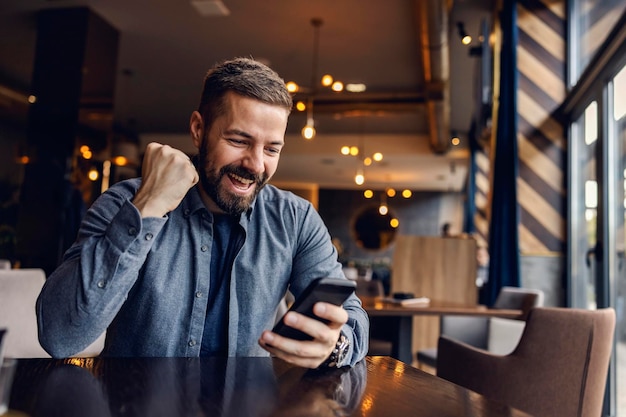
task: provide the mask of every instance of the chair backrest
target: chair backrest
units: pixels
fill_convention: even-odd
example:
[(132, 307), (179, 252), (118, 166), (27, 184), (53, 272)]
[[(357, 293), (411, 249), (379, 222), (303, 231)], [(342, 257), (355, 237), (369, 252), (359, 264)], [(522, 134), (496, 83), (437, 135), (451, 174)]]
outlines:
[(356, 288), (355, 292), (357, 296), (364, 297), (377, 297), (384, 296), (384, 291), (382, 282), (379, 280), (366, 280), (360, 278), (356, 280)]
[(502, 287), (492, 308), (507, 309), (517, 309), (522, 310), (523, 313), (519, 320), (525, 320), (528, 313), (532, 308), (543, 306), (544, 300), (544, 292), (540, 290), (535, 289), (512, 287), (504, 286), (506, 287)]
[(8, 357), (22, 358), (27, 357), (49, 357), (39, 343), (37, 333), (37, 325), (35, 309), (36, 300), (45, 281), (45, 272), (41, 269), (10, 269), (8, 270), (0, 270), (0, 328), (6, 328), (4, 355)]
[(487, 345), (487, 349), (491, 352), (504, 355), (512, 352), (517, 345), (520, 339), (524, 329), (525, 321), (530, 310), (535, 307), (543, 307), (544, 295), (543, 291), (535, 289), (511, 287), (505, 287), (501, 289), (497, 298), (494, 304), (494, 308), (513, 309), (518, 309), (522, 311), (522, 315), (515, 319), (510, 319), (493, 317), (489, 319), (489, 327)]
[(503, 356), (493, 354), (450, 339), (443, 336), (439, 338), (437, 375), (496, 400), (539, 417), (558, 416), (596, 417), (601, 415), (605, 387), (615, 328), (615, 311), (611, 308), (596, 310), (557, 308), (535, 308), (530, 311), (520, 342), (511, 354)]
[[(504, 325), (500, 326), (505, 328), (510, 327), (513, 331), (508, 331), (499, 336), (497, 331), (492, 333), (489, 317), (444, 316), (440, 320), (440, 333), (447, 336), (482, 349), (487, 349), (490, 343), (495, 346), (498, 345), (515, 346), (521, 335), (521, 331), (523, 327), (513, 325), (509, 326)], [(543, 291), (539, 290), (525, 288), (509, 287), (504, 286), (501, 290), (494, 304), (494, 308), (505, 309), (521, 309), (523, 313), (521, 318), (525, 318), (531, 308), (543, 305), (544, 296)]]
[(440, 317), (440, 334), (450, 337), (478, 348), (485, 349), (487, 348), (489, 329), (489, 317), (459, 316), (444, 316)]
[[(41, 358), (50, 356), (41, 346), (38, 339), (37, 323), (35, 306), (37, 298), (45, 282), (45, 271), (35, 268), (31, 269), (20, 269), (0, 270), (0, 328), (6, 328), (7, 332), (4, 338), (4, 356), (15, 358)], [(104, 332), (100, 337), (84, 350), (74, 356), (81, 357), (96, 356), (103, 350), (106, 335)]]

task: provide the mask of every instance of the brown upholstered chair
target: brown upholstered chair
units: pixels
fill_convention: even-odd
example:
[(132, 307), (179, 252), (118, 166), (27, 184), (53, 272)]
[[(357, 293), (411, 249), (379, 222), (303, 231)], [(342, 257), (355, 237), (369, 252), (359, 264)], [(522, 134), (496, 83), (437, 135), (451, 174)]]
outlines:
[(437, 375), (492, 399), (527, 412), (538, 417), (568, 416), (587, 417), (597, 417), (601, 414), (609, 362), (612, 349), (615, 326), (615, 311), (611, 308), (595, 310), (538, 307), (531, 310), (523, 333), (519, 343), (513, 352), (503, 357), (442, 336), (439, 338)]
[[(500, 336), (492, 332), (491, 325), (491, 320), (487, 317), (461, 316), (450, 316), (442, 315), (440, 319), (440, 334), (463, 342), (478, 348), (489, 350), (489, 339), (498, 340)], [(506, 286), (501, 288), (493, 307), (499, 309), (514, 309), (523, 311), (519, 320), (525, 320), (531, 308), (543, 306), (544, 294), (541, 290)], [(419, 365), (425, 365), (436, 369), (438, 353), (436, 346), (418, 350), (416, 356)], [(519, 330), (516, 336), (519, 340)], [(502, 337), (509, 337), (508, 333)], [(515, 343), (510, 341), (509, 345)]]

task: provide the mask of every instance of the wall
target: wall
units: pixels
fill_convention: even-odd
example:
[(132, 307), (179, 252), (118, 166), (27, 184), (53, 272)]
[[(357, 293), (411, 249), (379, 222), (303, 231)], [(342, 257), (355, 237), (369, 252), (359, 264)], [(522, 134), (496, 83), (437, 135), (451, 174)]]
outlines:
[(550, 254), (552, 255), (526, 254), (522, 254), (520, 259), (521, 279), (521, 286), (528, 288), (539, 289), (544, 292), (544, 305), (558, 307), (565, 306), (565, 257), (562, 255)]
[(17, 222), (18, 214), (19, 188), (23, 178), (24, 170), (24, 166), (17, 163), (17, 159), (20, 149), (24, 149), (26, 137), (25, 129), (17, 125), (0, 122), (0, 259), (9, 259), (13, 265), (16, 260)]
[(16, 163), (19, 155), (20, 150), (24, 150), (26, 145), (26, 127), (0, 121), (0, 182), (5, 183), (9, 183), (12, 185), (17, 185), (21, 184), (23, 177), (23, 166)]
[[(414, 192), (411, 198), (406, 199), (398, 195), (392, 198), (386, 198), (391, 213), (400, 221), (395, 235), (417, 235), (432, 236), (440, 234), (441, 225), (446, 222), (451, 223), (451, 231), (456, 234), (461, 232), (463, 216), (463, 193), (424, 192)], [(377, 192), (375, 198), (369, 199), (364, 198), (362, 190), (340, 190), (320, 189), (319, 194), (319, 213), (324, 220), (332, 237), (339, 239), (344, 249), (341, 259), (369, 262), (390, 262), (393, 254), (394, 244), (390, 245), (387, 249), (376, 251), (362, 249), (357, 246), (352, 229), (356, 216), (364, 209), (370, 206), (378, 206), (380, 202), (380, 192)]]
[[(365, 199), (361, 190), (338, 190), (320, 189), (319, 194), (319, 211), (327, 226), (332, 237), (340, 240), (344, 250), (340, 260), (345, 262), (353, 260), (359, 263), (390, 264), (393, 256), (394, 244), (385, 250), (377, 251), (363, 250), (357, 246), (351, 229), (355, 218), (361, 210), (371, 205), (378, 205), (381, 198)], [(408, 199), (400, 197), (388, 198), (389, 209), (401, 221), (397, 230), (397, 235), (411, 235), (432, 236), (439, 235), (441, 225), (446, 222), (451, 222), (453, 235), (461, 232), (464, 197), (462, 193), (418, 192)], [(545, 306), (563, 306), (565, 302), (564, 271), (564, 256), (556, 254), (522, 254), (520, 259), (521, 275), (521, 285), (528, 288), (541, 289), (545, 295)]]

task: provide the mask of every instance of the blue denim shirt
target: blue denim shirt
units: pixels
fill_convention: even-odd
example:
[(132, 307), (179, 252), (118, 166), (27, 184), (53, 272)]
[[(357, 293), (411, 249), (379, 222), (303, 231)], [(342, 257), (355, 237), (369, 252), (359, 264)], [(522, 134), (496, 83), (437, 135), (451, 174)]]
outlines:
[[(116, 183), (94, 203), (85, 216), (76, 241), (65, 254), (63, 262), (48, 278), (37, 301), (38, 330), (41, 346), (54, 357), (67, 357), (83, 350), (106, 330), (107, 334), (103, 356), (169, 356), (194, 357), (200, 354), (209, 293), (212, 235), (212, 215), (202, 203), (197, 186), (191, 189), (178, 207), (163, 218), (143, 218), (131, 201), (142, 183), (139, 178)], [(267, 184), (260, 192), (251, 208), (242, 215), (239, 223), (245, 233), (245, 243), (235, 259), (230, 281), (228, 349), (229, 356), (265, 356), (269, 354), (256, 343), (263, 330), (272, 328), (278, 305), (288, 288), (297, 297), (314, 278), (325, 276), (344, 277), (325, 224), (309, 201)], [(368, 344), (369, 320), (358, 298), (354, 295), (343, 305), (350, 317), (342, 331), (350, 338), (349, 364), (353, 365), (366, 355)]]

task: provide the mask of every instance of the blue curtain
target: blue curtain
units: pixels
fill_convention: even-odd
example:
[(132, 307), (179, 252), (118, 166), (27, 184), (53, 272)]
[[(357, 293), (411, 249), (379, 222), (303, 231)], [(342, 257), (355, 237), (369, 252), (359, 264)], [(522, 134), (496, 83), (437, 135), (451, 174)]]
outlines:
[(470, 156), (469, 159), (467, 181), (465, 193), (464, 221), (463, 232), (472, 235), (475, 231), (475, 223), (474, 219), (476, 214), (476, 206), (475, 202), (476, 190), (476, 157), (475, 155), (478, 148), (476, 126), (475, 122), (473, 122), (468, 135), (469, 139)]
[(502, 286), (520, 287), (520, 267), (518, 225), (519, 221), (519, 210), (517, 202), (517, 189), (516, 185), (518, 170), (517, 135), (517, 62), (516, 58), (517, 30), (516, 1), (504, 1), (501, 16), (502, 38), (500, 80), (500, 93), (497, 120), (497, 128), (493, 171), (491, 216), (489, 231), (489, 251), (490, 255), (489, 278), (487, 285), (482, 289), (479, 302), (488, 306), (492, 306)]

